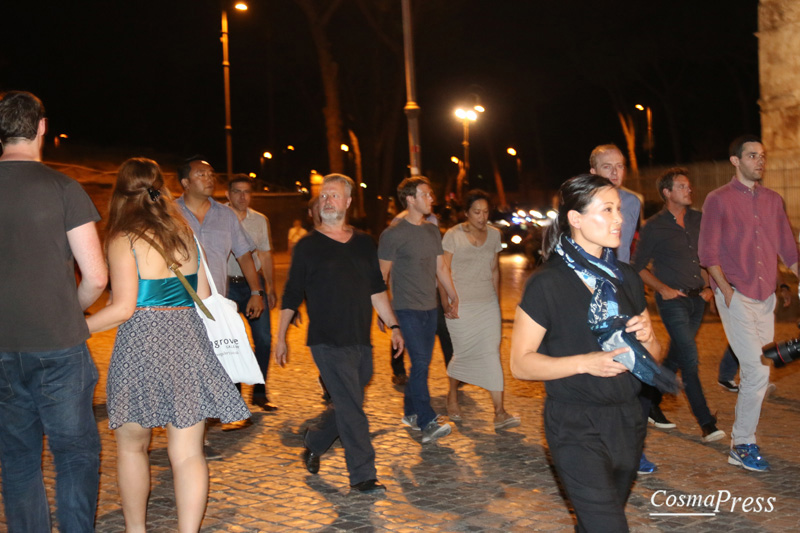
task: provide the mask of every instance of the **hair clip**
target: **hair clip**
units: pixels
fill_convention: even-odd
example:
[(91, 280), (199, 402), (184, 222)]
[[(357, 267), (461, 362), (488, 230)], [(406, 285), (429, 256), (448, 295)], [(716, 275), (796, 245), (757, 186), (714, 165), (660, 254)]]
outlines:
[(150, 187), (146, 189), (150, 197), (153, 202), (157, 201), (160, 197), (162, 193), (158, 190)]

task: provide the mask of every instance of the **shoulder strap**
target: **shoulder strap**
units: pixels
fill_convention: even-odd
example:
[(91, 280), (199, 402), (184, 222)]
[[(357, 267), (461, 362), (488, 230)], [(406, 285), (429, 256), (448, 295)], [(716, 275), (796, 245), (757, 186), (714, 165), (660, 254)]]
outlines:
[(146, 235), (140, 233), (140, 238), (141, 238), (150, 244), (152, 248), (158, 252), (164, 259), (168, 267), (178, 278), (193, 300), (206, 317), (213, 321), (214, 319), (210, 312), (204, 304), (183, 274), (179, 269), (180, 265), (168, 258), (163, 248), (152, 239)]

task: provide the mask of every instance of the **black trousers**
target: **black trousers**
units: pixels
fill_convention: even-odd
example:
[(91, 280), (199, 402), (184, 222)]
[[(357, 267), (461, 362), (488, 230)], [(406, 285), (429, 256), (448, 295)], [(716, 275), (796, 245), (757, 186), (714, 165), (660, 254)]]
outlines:
[(577, 530), (581, 532), (603, 532), (616, 533), (628, 531), (625, 507), (633, 482), (636, 477), (644, 439), (646, 426), (641, 416), (641, 406), (637, 398), (625, 404), (605, 405), (569, 404), (548, 398), (545, 407), (545, 433), (552, 458), (558, 475), (576, 513), (578, 524)]
[(316, 345), (310, 347), (312, 355), (331, 398), (331, 402), (328, 406), (315, 427), (310, 428), (306, 436), (305, 446), (315, 453), (321, 454), (328, 450), (338, 437), (342, 442), (351, 485), (376, 478), (375, 459), (375, 452), (370, 439), (368, 419), (363, 409), (364, 389), (372, 377), (373, 369), (372, 348), (368, 346), (357, 346), (341, 347), (326, 345)]

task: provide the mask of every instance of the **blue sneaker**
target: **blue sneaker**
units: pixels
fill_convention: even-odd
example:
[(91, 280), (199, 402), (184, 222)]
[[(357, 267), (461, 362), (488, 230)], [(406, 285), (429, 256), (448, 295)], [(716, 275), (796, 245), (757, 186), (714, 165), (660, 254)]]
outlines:
[(644, 453), (642, 454), (637, 472), (641, 475), (650, 474), (654, 473), (657, 469), (657, 467), (654, 463), (649, 461), (646, 457)]
[(761, 472), (770, 471), (769, 462), (763, 458), (758, 445), (754, 444), (745, 444), (743, 445), (736, 445), (731, 448), (728, 459), (728, 463), (738, 466), (750, 471)]

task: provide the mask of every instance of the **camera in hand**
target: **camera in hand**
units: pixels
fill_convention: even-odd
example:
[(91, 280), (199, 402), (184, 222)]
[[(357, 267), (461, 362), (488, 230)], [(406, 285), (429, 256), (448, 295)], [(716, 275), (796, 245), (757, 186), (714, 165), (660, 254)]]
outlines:
[(772, 343), (763, 347), (763, 356), (773, 361), (775, 368), (781, 368), (792, 361), (800, 359), (800, 337), (780, 343)]

